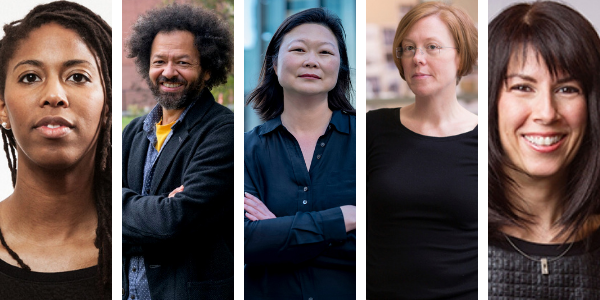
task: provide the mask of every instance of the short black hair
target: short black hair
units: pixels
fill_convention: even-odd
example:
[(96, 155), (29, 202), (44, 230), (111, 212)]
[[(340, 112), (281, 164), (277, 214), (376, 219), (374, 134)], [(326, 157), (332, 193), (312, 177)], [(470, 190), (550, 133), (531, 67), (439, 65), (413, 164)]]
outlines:
[(569, 166), (569, 180), (565, 184), (565, 192), (562, 201), (564, 211), (558, 222), (564, 227), (560, 234), (574, 235), (589, 219), (593, 215), (599, 213), (598, 191), (600, 186), (600, 110), (599, 105), (600, 83), (600, 39), (593, 26), (579, 13), (565, 5), (549, 1), (520, 4), (509, 7), (492, 20), (489, 25), (488, 90), (488, 143), (489, 147), (488, 168), (488, 208), (489, 238), (494, 239), (502, 239), (498, 228), (508, 225), (525, 226), (532, 221), (520, 215), (528, 216), (509, 200), (514, 196), (516, 184), (505, 171), (506, 167), (515, 168), (504, 153), (500, 140), (498, 118), (498, 101), (501, 90), (506, 85), (508, 65), (513, 58), (524, 63), (527, 57), (528, 50), (533, 50), (541, 59), (553, 77), (557, 77), (561, 73), (567, 74), (577, 81), (581, 83), (586, 100), (588, 125), (578, 152)]
[(352, 87), (347, 49), (345, 41), (345, 32), (340, 19), (335, 14), (323, 8), (311, 8), (297, 13), (286, 18), (279, 27), (273, 36), (267, 48), (259, 79), (259, 85), (252, 91), (247, 100), (247, 104), (253, 104), (253, 107), (264, 121), (272, 119), (280, 115), (283, 111), (283, 89), (279, 83), (278, 78), (274, 70), (274, 64), (277, 60), (280, 47), (285, 35), (298, 26), (305, 24), (316, 24), (324, 26), (330, 29), (336, 38), (340, 54), (340, 65), (337, 82), (334, 88), (328, 92), (328, 105), (331, 110), (343, 110), (351, 114), (355, 114), (355, 111), (349, 101), (352, 97)]
[(215, 86), (226, 83), (228, 74), (233, 70), (233, 44), (232, 35), (229, 29), (228, 23), (223, 20), (214, 12), (200, 7), (186, 4), (172, 4), (165, 7), (153, 9), (138, 18), (137, 22), (132, 27), (133, 31), (126, 44), (128, 51), (127, 58), (134, 58), (137, 70), (143, 78), (149, 81), (149, 73), (151, 49), (154, 39), (159, 32), (187, 31), (193, 34), (195, 45), (200, 54), (200, 66), (203, 72), (210, 72), (210, 78), (203, 85), (210, 89)]
[[(45, 24), (54, 23), (64, 27), (77, 33), (97, 58), (97, 62), (102, 78), (104, 93), (103, 115), (100, 119), (100, 127), (95, 156), (93, 185), (94, 199), (98, 217), (98, 224), (96, 232), (95, 246), (99, 249), (98, 264), (98, 271), (100, 275), (100, 285), (104, 295), (110, 297), (112, 269), (112, 204), (111, 200), (112, 174), (112, 142), (111, 138), (112, 114), (112, 29), (102, 18), (87, 8), (76, 3), (65, 1), (58, 1), (34, 7), (23, 19), (4, 25), (5, 36), (0, 40), (0, 98), (4, 99), (5, 87), (8, 61), (12, 58), (21, 41), (27, 38), (31, 32)], [(17, 173), (16, 140), (11, 130), (1, 129), (5, 152), (11, 172), (13, 187), (16, 183)], [(6, 244), (0, 232), (0, 237), (4, 246), (23, 269), (30, 269)]]

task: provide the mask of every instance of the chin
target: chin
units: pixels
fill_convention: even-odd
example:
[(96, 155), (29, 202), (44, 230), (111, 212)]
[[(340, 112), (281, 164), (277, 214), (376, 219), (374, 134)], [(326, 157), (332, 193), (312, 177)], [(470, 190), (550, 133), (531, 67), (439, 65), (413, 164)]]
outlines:
[(526, 167), (523, 171), (524, 173), (533, 178), (535, 178), (544, 179), (553, 177), (558, 176), (563, 173), (562, 171), (563, 169), (557, 166), (549, 165), (537, 165), (535, 166), (530, 166)]

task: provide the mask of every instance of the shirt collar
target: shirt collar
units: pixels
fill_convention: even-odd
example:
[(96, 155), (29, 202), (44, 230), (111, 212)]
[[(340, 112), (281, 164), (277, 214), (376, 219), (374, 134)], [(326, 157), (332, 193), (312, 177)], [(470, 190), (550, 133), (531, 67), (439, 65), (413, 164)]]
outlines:
[[(162, 116), (162, 107), (157, 103), (155, 106), (145, 118), (143, 126), (143, 130), (149, 133), (153, 133), (155, 130), (155, 124), (161, 120)], [(189, 109), (195, 104), (194, 100), (182, 113), (176, 121), (171, 128), (173, 129), (177, 128), (178, 124), (182, 122)]]
[[(350, 133), (349, 122), (350, 116), (347, 112), (339, 110), (333, 111), (331, 119), (329, 124), (334, 126), (332, 127), (338, 131), (338, 132), (348, 134)], [(280, 126), (282, 126), (281, 117), (280, 115), (264, 123), (260, 128), (259, 135), (263, 135), (268, 133), (276, 129)]]

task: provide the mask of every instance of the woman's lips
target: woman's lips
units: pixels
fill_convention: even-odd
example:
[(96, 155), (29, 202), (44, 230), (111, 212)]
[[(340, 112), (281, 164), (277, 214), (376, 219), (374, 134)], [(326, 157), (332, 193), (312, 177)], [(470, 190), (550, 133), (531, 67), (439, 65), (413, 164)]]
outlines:
[(416, 73), (412, 75), (412, 78), (418, 79), (422, 79), (430, 77), (432, 75), (421, 73)]
[(559, 148), (563, 141), (566, 135), (562, 134), (546, 134), (544, 135), (528, 134), (521, 135), (526, 142), (527, 146), (528, 145), (535, 150), (539, 152), (546, 153), (554, 151)]
[(315, 79), (319, 79), (321, 78), (317, 75), (313, 74), (301, 74), (303, 75), (298, 76), (302, 78)]
[(50, 139), (57, 139), (61, 138), (65, 136), (71, 132), (71, 128), (69, 127), (57, 125), (47, 125), (43, 126), (37, 127), (35, 129), (44, 137)]
[(46, 116), (41, 119), (35, 124), (34, 129), (38, 132), (44, 137), (50, 139), (56, 139), (61, 138), (69, 134), (74, 126), (71, 122), (62, 117), (58, 116)]

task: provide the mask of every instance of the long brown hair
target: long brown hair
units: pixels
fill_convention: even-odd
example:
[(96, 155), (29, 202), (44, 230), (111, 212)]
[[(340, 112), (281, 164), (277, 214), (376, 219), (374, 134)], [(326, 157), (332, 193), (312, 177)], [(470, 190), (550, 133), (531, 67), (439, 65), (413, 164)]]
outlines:
[(598, 71), (600, 67), (600, 40), (592, 25), (580, 14), (567, 6), (554, 2), (545, 1), (528, 4), (520, 4), (509, 7), (497, 16), (489, 25), (488, 118), (489, 122), (488, 133), (488, 185), (489, 189), (488, 208), (489, 236), (492, 240), (501, 238), (499, 228), (508, 225), (524, 227), (531, 222), (528, 214), (519, 209), (511, 200), (519, 200), (514, 190), (519, 186), (505, 173), (506, 167), (515, 169), (506, 156), (501, 146), (498, 127), (498, 100), (500, 91), (506, 83), (507, 68), (511, 59), (520, 58), (525, 62), (528, 49), (534, 50), (541, 58), (552, 76), (564, 73), (581, 83), (586, 100), (588, 125), (580, 149), (569, 167), (569, 175), (562, 201), (564, 212), (558, 221), (563, 228), (559, 235), (573, 236), (588, 220), (591, 216), (599, 212), (598, 190), (600, 186), (600, 113), (598, 97), (600, 97), (600, 77)]

